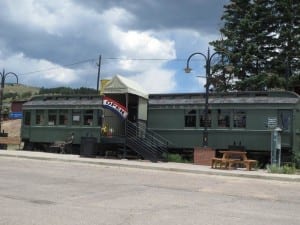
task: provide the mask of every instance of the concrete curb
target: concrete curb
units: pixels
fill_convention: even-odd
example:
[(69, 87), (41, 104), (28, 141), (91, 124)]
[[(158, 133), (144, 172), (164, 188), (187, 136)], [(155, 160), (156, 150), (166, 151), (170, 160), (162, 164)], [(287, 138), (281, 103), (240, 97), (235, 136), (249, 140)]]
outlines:
[(208, 166), (203, 166), (191, 164), (175, 163), (167, 163), (163, 162), (153, 163), (146, 161), (115, 160), (111, 159), (95, 158), (91, 158), (81, 157), (77, 155), (67, 155), (48, 153), (41, 152), (19, 151), (11, 151), (13, 150), (4, 151), (0, 150), (0, 157), (20, 158), (38, 160), (58, 161), (76, 163), (85, 163), (97, 165), (116, 167), (133, 168), (152, 170), (175, 172), (184, 173), (199, 174), (208, 175), (227, 176), (249, 178), (269, 180), (285, 181), (292, 182), (300, 182), (300, 175), (274, 174), (267, 173), (265, 170), (250, 171), (234, 170), (222, 170), (212, 169)]

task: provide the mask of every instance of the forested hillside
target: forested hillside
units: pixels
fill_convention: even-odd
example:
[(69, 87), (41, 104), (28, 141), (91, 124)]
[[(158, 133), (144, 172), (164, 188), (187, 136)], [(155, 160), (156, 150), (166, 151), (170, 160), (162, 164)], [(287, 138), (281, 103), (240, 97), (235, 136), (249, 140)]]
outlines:
[(65, 95), (80, 94), (84, 95), (85, 94), (97, 94), (97, 91), (94, 89), (82, 87), (80, 88), (60, 87), (53, 88), (35, 87), (19, 84), (5, 84), (3, 99), (4, 102), (10, 102), (13, 100), (25, 100), (35, 95), (41, 95), (60, 94)]

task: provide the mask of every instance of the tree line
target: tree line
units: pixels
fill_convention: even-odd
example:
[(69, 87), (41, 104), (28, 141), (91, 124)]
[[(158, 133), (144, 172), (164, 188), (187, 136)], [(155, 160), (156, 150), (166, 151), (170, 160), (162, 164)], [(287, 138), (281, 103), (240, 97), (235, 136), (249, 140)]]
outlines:
[(83, 95), (94, 94), (98, 94), (97, 90), (95, 89), (83, 87), (77, 88), (63, 87), (49, 88), (41, 87), (38, 92), (27, 91), (22, 93), (17, 92), (10, 92), (4, 93), (3, 97), (4, 101), (9, 100), (24, 100), (28, 99), (34, 95), (48, 95), (52, 94), (71, 95)]
[(40, 96), (41, 95), (46, 94), (55, 94), (72, 95), (77, 95), (94, 94), (98, 94), (97, 90), (95, 89), (83, 87), (78, 88), (62, 87), (50, 88), (46, 88), (42, 87), (39, 91)]
[(299, 94), (300, 82), (300, 1), (292, 0), (231, 0), (228, 4), (224, 6), (224, 13), (221, 19), (224, 23), (220, 30), (221, 38), (210, 43), (216, 51), (226, 53), (218, 55), (217, 61), (212, 67), (212, 75), (210, 80), (209, 80), (215, 91), (231, 91), (235, 90), (246, 91), (260, 90), (281, 89), (297, 91)]

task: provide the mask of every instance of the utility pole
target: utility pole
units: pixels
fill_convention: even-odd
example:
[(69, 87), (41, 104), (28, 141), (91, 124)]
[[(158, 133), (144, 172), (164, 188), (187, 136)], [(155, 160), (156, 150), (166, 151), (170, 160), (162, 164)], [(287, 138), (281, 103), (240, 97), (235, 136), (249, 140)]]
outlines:
[(101, 61), (101, 55), (99, 55), (99, 61), (97, 65), (98, 66), (98, 70), (97, 83), (97, 92), (99, 92), (100, 75)]

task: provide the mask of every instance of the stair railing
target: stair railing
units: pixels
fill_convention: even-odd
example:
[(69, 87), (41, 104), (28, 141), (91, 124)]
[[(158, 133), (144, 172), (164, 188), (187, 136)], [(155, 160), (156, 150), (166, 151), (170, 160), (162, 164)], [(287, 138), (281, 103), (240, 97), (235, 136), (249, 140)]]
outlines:
[(148, 159), (155, 162), (159, 160), (166, 160), (168, 153), (169, 142), (164, 138), (158, 134), (146, 128), (146, 125), (143, 123), (134, 123), (130, 121), (126, 121), (126, 142), (128, 146), (129, 147), (134, 151), (136, 152), (146, 159)]

